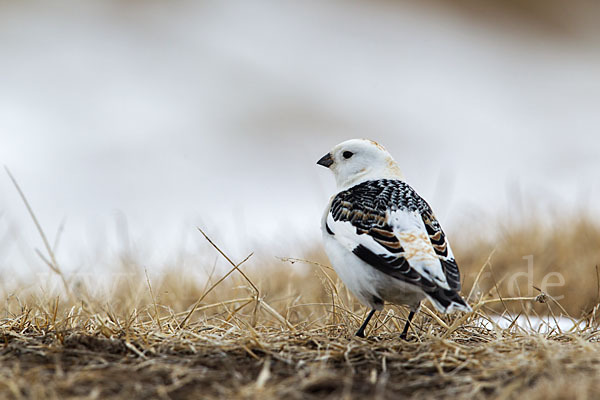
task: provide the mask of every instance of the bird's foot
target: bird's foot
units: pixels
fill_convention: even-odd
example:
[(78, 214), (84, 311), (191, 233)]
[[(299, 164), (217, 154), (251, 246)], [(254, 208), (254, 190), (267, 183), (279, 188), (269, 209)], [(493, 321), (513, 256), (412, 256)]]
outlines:
[(417, 340), (417, 338), (416, 337), (411, 335), (409, 338), (408, 335), (403, 333), (403, 334), (400, 335), (400, 339), (406, 342), (412, 342)]

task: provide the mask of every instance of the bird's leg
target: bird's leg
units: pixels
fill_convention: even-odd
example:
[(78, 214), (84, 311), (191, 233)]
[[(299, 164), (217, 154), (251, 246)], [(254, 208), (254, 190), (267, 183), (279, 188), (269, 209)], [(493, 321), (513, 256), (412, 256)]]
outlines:
[(361, 326), (358, 330), (355, 335), (359, 337), (364, 338), (365, 336), (365, 330), (368, 324), (368, 323), (376, 311), (376, 309), (372, 309), (364, 321)]
[(401, 339), (403, 340), (407, 340), (407, 335), (410, 324), (411, 326), (411, 321), (413, 318), (416, 312), (417, 311), (411, 310), (409, 313), (407, 321), (404, 327), (403, 331), (400, 336)]

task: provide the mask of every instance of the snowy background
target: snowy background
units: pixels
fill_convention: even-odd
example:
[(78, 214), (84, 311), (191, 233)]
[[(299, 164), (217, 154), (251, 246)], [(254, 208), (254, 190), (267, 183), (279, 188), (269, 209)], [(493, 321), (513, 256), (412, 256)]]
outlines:
[[(527, 215), (546, 206), (564, 213), (579, 209), (600, 215), (600, 48), (599, 7), (588, 1), (562, 11), (560, 2), (548, 2), (541, 11), (530, 2), (490, 2), (486, 9), (474, 2), (339, 1), (324, 2), (216, 1), (178, 1), (0, 2), (0, 163), (10, 168), (22, 187), (52, 241), (65, 220), (57, 257), (66, 270), (85, 270), (124, 252), (135, 253), (148, 268), (175, 261), (182, 253), (196, 253), (206, 244), (194, 227), (201, 226), (237, 258), (257, 249), (267, 256), (296, 256), (320, 239), (319, 222), (324, 205), (336, 187), (329, 172), (314, 163), (336, 143), (356, 136), (378, 140), (395, 156), (410, 183), (431, 203), (448, 231), (457, 233), (464, 221), (493, 216)], [(0, 172), (0, 267), (5, 276), (45, 269), (33, 250), (42, 243), (5, 171)]]

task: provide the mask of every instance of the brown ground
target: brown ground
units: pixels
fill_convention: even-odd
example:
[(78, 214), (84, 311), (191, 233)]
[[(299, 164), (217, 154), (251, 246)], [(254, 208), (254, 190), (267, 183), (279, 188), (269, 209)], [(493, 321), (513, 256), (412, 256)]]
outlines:
[(411, 342), (403, 342), (393, 333), (380, 334), (365, 340), (354, 338), (342, 327), (322, 328), (306, 332), (267, 328), (241, 331), (235, 327), (198, 326), (163, 334), (157, 329), (140, 331), (140, 327), (131, 330), (129, 340), (125, 333), (108, 338), (89, 325), (85, 331), (77, 330), (46, 332), (30, 327), (23, 330), (4, 330), (4, 345), (0, 353), (0, 398), (121, 398), (126, 399), (149, 398), (184, 399), (213, 398), (288, 398), (292, 399), (329, 398), (362, 398), (371, 396), (376, 399), (415, 398), (542, 398), (588, 399), (600, 396), (600, 347), (597, 342), (597, 331), (589, 330), (575, 334), (557, 334), (550, 337), (511, 334), (483, 330), (467, 326), (454, 333), (449, 340), (440, 339), (441, 330), (422, 334), (420, 340), (413, 336)]
[[(367, 311), (357, 303), (327, 266), (321, 252), (310, 253), (305, 258), (321, 261), (303, 266), (296, 260), (239, 263), (227, 260), (230, 270), (207, 268), (208, 282), (197, 282), (183, 271), (173, 267), (158, 279), (148, 279), (141, 264), (127, 259), (117, 269), (126, 279), (115, 280), (109, 293), (94, 293), (75, 277), (64, 277), (52, 253), (46, 257), (63, 290), (47, 291), (41, 283), (3, 290), (3, 304), (0, 308), (0, 398), (41, 398), (76, 399), (92, 398), (143, 399), (253, 398), (268, 399), (355, 398), (394, 399), (398, 398), (505, 399), (600, 399), (600, 354), (598, 318), (599, 281), (596, 266), (600, 260), (600, 227), (583, 218), (566, 223), (534, 224), (506, 229), (499, 227), (495, 236), (486, 240), (467, 234), (454, 245), (464, 278), (463, 294), (476, 311), (470, 315), (441, 316), (424, 307), (416, 319), (409, 343), (398, 338), (406, 317), (404, 309), (388, 307), (370, 324), (366, 341), (353, 335)], [(491, 324), (489, 330), (482, 328), (480, 321), (500, 312), (509, 315), (572, 315), (582, 324), (573, 332), (530, 333), (514, 325), (505, 330)], [(523, 255), (534, 255), (534, 280), (518, 280), (518, 298), (509, 296), (510, 273), (527, 270)], [(542, 295), (538, 289), (543, 275), (560, 271), (566, 284)], [(552, 299), (564, 295), (560, 303)]]

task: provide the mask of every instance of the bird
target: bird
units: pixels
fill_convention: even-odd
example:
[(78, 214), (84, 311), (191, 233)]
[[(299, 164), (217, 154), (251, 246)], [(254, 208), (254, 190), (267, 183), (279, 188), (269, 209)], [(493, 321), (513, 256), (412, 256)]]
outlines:
[(400, 339), (406, 340), (409, 327), (423, 300), (428, 299), (436, 309), (443, 313), (458, 311), (470, 312), (471, 308), (459, 293), (461, 286), (459, 269), (448, 240), (430, 206), (405, 180), (397, 163), (384, 147), (369, 139), (352, 139), (340, 143), (318, 160), (317, 164), (333, 171), (338, 191), (331, 197), (323, 215), (321, 222), (324, 249), (335, 271), (344, 284), (357, 299), (371, 310), (356, 333), (358, 337), (365, 337), (365, 330), (376, 311), (382, 310), (385, 303), (408, 306), (410, 311)]

